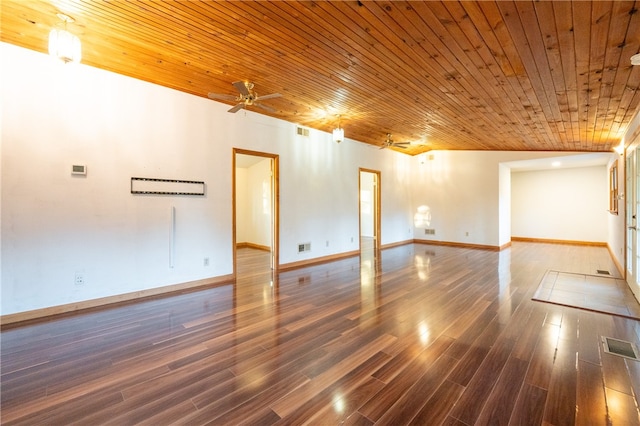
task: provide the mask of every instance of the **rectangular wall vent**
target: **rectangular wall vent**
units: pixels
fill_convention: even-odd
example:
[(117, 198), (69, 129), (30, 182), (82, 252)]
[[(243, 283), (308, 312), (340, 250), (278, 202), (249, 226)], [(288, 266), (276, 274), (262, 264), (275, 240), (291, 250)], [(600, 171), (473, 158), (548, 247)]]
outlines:
[(638, 352), (633, 343), (626, 341), (616, 339), (609, 337), (602, 337), (605, 352), (635, 360), (638, 360)]
[(425, 234), (428, 235), (435, 235), (435, 229), (425, 229)]
[(86, 165), (72, 165), (72, 169), (71, 174), (76, 175), (87, 175), (87, 169)]
[(309, 129), (304, 128), (300, 127), (297, 127), (297, 134), (301, 136), (309, 136)]
[(298, 244), (298, 251), (299, 253), (311, 251), (311, 243), (300, 243), (302, 244)]

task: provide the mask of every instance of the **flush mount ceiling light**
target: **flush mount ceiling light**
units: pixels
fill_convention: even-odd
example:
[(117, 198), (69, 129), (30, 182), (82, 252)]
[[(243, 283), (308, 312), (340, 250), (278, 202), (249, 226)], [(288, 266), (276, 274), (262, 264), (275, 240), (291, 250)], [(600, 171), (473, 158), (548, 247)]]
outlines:
[(64, 29), (54, 28), (51, 31), (49, 35), (49, 54), (53, 57), (65, 63), (76, 63), (80, 62), (81, 56), (81, 44), (79, 38), (67, 31), (67, 24), (74, 22), (74, 19), (59, 12), (56, 16), (64, 22)]
[(344, 139), (344, 130), (345, 129), (341, 128), (340, 121), (340, 115), (338, 115), (338, 127), (334, 129), (332, 135), (333, 141), (337, 143), (341, 143)]
[(640, 53), (634, 55), (630, 57), (631, 65), (640, 65)]

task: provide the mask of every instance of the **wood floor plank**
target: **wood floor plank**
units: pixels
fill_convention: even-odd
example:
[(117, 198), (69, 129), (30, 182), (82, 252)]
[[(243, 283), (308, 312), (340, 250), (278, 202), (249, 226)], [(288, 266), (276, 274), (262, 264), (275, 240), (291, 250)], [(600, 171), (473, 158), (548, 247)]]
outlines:
[(378, 338), (363, 346), (356, 350), (347, 358), (342, 359), (298, 389), (282, 398), (271, 406), (274, 412), (283, 418), (289, 415), (317, 394), (330, 386), (334, 382), (342, 378), (363, 362), (374, 356), (383, 348), (395, 340), (394, 336), (383, 335)]
[(459, 361), (454, 358), (444, 355), (439, 358), (430, 366), (426, 370), (416, 382), (390, 407), (378, 421), (380, 424), (408, 424), (416, 415), (421, 410), (425, 403), (440, 386), (443, 383), (451, 369)]
[(282, 425), (299, 424), (303, 424), (308, 421), (323, 420), (320, 416), (321, 413), (333, 408), (334, 412), (344, 410), (345, 406), (344, 397), (364, 383), (371, 383), (371, 373), (389, 359), (389, 355), (382, 352), (378, 352), (344, 376), (311, 398), (307, 400), (295, 410), (282, 418), (278, 423)]
[(598, 319), (592, 315), (587, 315), (581, 312), (579, 318), (579, 324), (578, 349), (580, 360), (586, 361), (592, 364), (600, 364), (600, 359), (601, 355), (600, 350), (601, 340), (598, 331)]
[(505, 367), (515, 343), (513, 339), (506, 339), (497, 342), (491, 349), (480, 367), (467, 386), (458, 403), (450, 415), (468, 424), (474, 424), (478, 419), (482, 413), (482, 409), (490, 395), (495, 384)]
[(608, 419), (604, 385), (601, 366), (590, 362), (578, 360), (578, 384), (577, 407), (576, 424), (607, 424)]
[(435, 391), (431, 397), (427, 400), (423, 406), (410, 421), (409, 424), (417, 425), (438, 424), (442, 423), (464, 390), (464, 387), (451, 381), (445, 380)]
[(269, 270), (269, 252), (239, 248), (237, 284), (135, 302), (9, 327), (0, 333), (0, 396), (2, 424), (159, 425), (311, 424), (324, 426), (337, 424), (452, 425), (490, 424), (535, 425), (606, 424), (639, 425), (640, 363), (602, 352), (602, 335), (640, 343), (640, 323), (629, 319), (530, 300), (549, 270), (584, 275), (595, 267), (615, 269), (607, 248), (537, 243), (516, 242), (501, 252), (415, 243), (383, 250), (367, 270), (356, 257), (279, 273)]
[(313, 424), (324, 425), (329, 424), (336, 425), (346, 423), (357, 420), (358, 422), (366, 420), (367, 423), (373, 423), (360, 414), (356, 410), (374, 395), (378, 393), (386, 384), (377, 379), (370, 377), (351, 391), (344, 393), (343, 392), (335, 393), (332, 405), (319, 412), (310, 423)]
[(510, 418), (509, 425), (519, 425), (523, 426), (528, 425), (533, 426), (542, 424), (545, 405), (547, 398), (547, 391), (525, 382), (518, 396), (515, 407)]
[(450, 380), (466, 387), (482, 364), (503, 329), (497, 316), (494, 316), (491, 322), (474, 343), (473, 347), (466, 354), (452, 371), (448, 378)]
[[(568, 320), (562, 322), (567, 324), (567, 331), (564, 335), (560, 333), (557, 350), (554, 359), (554, 363), (548, 389), (547, 402), (545, 409), (544, 420), (551, 424), (574, 425), (576, 418), (577, 382), (577, 336), (573, 335), (572, 321)], [(564, 340), (562, 336), (568, 337)]]
[(624, 425), (635, 426), (640, 425), (640, 414), (637, 403), (632, 396), (607, 388), (606, 391), (607, 404), (609, 417), (612, 425)]
[(476, 423), (480, 425), (508, 424), (510, 419), (528, 367), (528, 362), (511, 356), (507, 361), (503, 370), (495, 386), (485, 404)]
[(535, 350), (532, 355), (529, 369), (527, 373), (526, 382), (534, 386), (544, 389), (548, 389), (551, 378), (557, 347), (558, 337), (560, 326), (556, 324), (545, 323), (542, 327)]
[(442, 335), (438, 340), (423, 351), (414, 359), (409, 363), (372, 398), (365, 403), (358, 411), (372, 421), (378, 421), (383, 414), (405, 393), (410, 389), (409, 383), (414, 383), (416, 378), (421, 376), (422, 372), (430, 366), (451, 343), (452, 339)]

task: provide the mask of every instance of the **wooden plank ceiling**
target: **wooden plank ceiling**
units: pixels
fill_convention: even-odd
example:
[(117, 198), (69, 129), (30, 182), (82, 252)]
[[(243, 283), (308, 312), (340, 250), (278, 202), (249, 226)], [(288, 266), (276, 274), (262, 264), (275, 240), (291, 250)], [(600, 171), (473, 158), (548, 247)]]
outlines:
[(50, 28), (62, 25), (56, 13), (63, 13), (76, 20), (67, 27), (82, 40), (83, 63), (207, 98), (207, 93), (237, 94), (232, 82), (242, 80), (254, 82), (257, 94), (281, 93), (282, 97), (263, 101), (276, 111), (247, 107), (264, 114), (329, 132), (341, 121), (347, 138), (380, 146), (391, 132), (393, 141), (423, 143), (398, 150), (412, 155), (432, 149), (467, 150), (538, 150), (606, 152), (618, 144), (640, 102), (640, 66), (632, 67), (629, 58), (640, 51), (640, 18), (638, 1), (427, 1), (197, 1), (1, 0), (1, 41), (46, 53)]

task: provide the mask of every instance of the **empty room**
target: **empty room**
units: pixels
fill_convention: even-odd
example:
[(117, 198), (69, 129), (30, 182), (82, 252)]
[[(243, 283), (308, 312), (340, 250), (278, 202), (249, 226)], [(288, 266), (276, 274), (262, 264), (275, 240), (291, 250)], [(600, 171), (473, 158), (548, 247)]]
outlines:
[(0, 5), (0, 424), (288, 425), (292, 424), (431, 425), (529, 424), (534, 425), (640, 425), (640, 242), (637, 219), (640, 202), (640, 3), (630, 1), (190, 1), (1, 0)]

